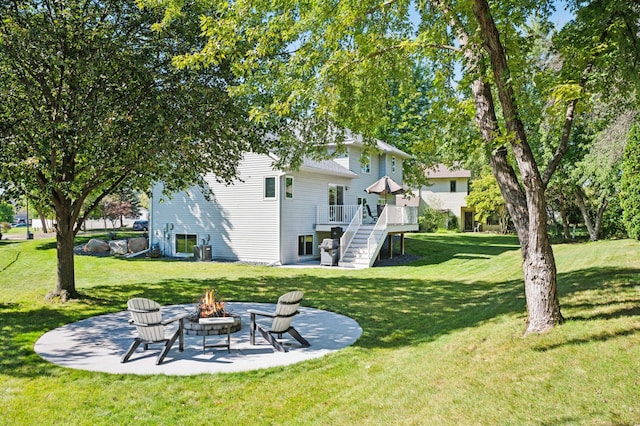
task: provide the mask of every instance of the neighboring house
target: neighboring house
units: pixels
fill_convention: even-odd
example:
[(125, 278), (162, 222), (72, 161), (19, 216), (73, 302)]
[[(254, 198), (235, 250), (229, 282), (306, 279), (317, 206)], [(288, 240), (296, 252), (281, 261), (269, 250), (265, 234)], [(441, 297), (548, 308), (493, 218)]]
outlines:
[[(150, 244), (157, 247), (165, 256), (192, 256), (194, 245), (210, 245), (213, 259), (274, 264), (292, 264), (305, 260), (318, 258), (320, 254), (319, 244), (331, 235), (332, 228), (341, 227), (344, 234), (341, 239), (341, 263), (345, 266), (371, 266), (383, 241), (376, 241), (390, 234), (417, 230), (417, 209), (390, 206), (375, 224), (370, 224), (363, 205), (370, 204), (374, 213), (379, 199), (378, 195), (365, 193), (365, 189), (382, 176), (387, 175), (402, 183), (402, 163), (409, 155), (381, 141), (377, 142), (378, 153), (370, 156), (365, 154), (362, 138), (349, 134), (346, 141), (346, 154), (334, 159), (321, 162), (306, 160), (298, 170), (274, 170), (271, 156), (247, 153), (239, 164), (238, 177), (234, 184), (227, 186), (216, 181), (213, 175), (205, 176), (209, 192), (208, 201), (198, 186), (174, 195), (169, 200), (162, 196), (162, 184), (153, 189), (150, 213)], [(367, 250), (361, 248), (362, 237)]]
[(474, 213), (473, 209), (467, 208), (465, 199), (469, 192), (470, 188), (469, 184), (471, 173), (469, 170), (461, 169), (450, 169), (443, 164), (439, 164), (433, 169), (426, 169), (425, 174), (430, 186), (423, 186), (419, 189), (412, 190), (412, 198), (406, 199), (407, 197), (399, 196), (398, 204), (419, 206), (417, 207), (421, 208), (425, 205), (437, 210), (451, 213), (457, 217), (459, 225), (461, 231), (474, 231), (477, 224), (474, 219)]

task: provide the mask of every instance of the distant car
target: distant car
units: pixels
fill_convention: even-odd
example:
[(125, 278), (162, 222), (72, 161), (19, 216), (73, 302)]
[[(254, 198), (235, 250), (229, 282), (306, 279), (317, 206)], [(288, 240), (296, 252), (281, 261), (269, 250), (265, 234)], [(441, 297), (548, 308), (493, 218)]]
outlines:
[(133, 230), (136, 231), (148, 231), (149, 223), (147, 220), (138, 220), (133, 223)]

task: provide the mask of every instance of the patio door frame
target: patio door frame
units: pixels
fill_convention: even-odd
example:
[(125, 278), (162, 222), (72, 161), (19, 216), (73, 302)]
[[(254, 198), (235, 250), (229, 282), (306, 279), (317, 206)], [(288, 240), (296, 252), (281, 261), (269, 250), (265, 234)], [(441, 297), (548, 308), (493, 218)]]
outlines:
[(328, 197), (329, 213), (329, 217), (332, 222), (342, 222), (344, 217), (344, 208), (341, 206), (344, 206), (344, 194), (347, 186), (340, 184), (331, 184), (331, 182), (328, 186)]

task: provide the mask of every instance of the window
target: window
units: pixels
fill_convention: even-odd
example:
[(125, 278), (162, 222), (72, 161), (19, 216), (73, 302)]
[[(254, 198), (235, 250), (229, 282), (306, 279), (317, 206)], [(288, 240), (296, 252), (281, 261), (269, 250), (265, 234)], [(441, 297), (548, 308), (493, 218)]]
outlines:
[(488, 217), (486, 221), (486, 224), (489, 225), (499, 225), (500, 223), (499, 216), (495, 213), (491, 213)]
[(298, 238), (298, 256), (313, 255), (313, 235), (299, 235)]
[(293, 183), (293, 177), (289, 176), (285, 176), (285, 198), (290, 199), (294, 198), (293, 197), (294, 184)]
[(451, 180), (450, 183), (450, 192), (456, 192), (456, 182), (455, 180)]
[(394, 173), (396, 172), (396, 158), (397, 157), (393, 156), (391, 158), (391, 172)]
[(371, 170), (371, 155), (369, 154), (365, 154), (363, 153), (361, 157), (361, 173), (366, 174), (370, 174)]
[(197, 244), (197, 235), (193, 234), (176, 234), (175, 241), (175, 253), (193, 254), (193, 246)]
[(264, 198), (271, 199), (276, 198), (276, 178), (274, 177), (265, 177), (264, 186)]
[(329, 210), (329, 218), (331, 222), (341, 222), (343, 218), (344, 208), (344, 196), (345, 186), (341, 185), (329, 184), (328, 198)]

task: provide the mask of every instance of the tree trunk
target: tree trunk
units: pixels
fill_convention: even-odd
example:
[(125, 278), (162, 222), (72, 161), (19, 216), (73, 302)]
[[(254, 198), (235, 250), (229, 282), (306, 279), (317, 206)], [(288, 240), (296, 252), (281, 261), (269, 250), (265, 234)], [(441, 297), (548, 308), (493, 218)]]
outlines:
[(530, 225), (528, 230), (529, 240), (526, 251), (523, 251), (523, 264), (525, 287), (525, 293), (529, 317), (527, 321), (527, 328), (524, 334), (544, 332), (563, 322), (557, 291), (557, 271), (551, 243), (548, 235), (546, 202), (544, 196), (544, 187), (540, 181), (534, 179), (531, 183), (531, 187), (527, 187), (527, 196), (530, 221)]
[(42, 227), (42, 232), (45, 234), (49, 232), (46, 221), (45, 215), (40, 212), (40, 210), (37, 210), (38, 215), (40, 219)]
[[(514, 223), (521, 245), (526, 299), (529, 317), (525, 334), (547, 331), (563, 321), (557, 293), (555, 260), (547, 231), (547, 215), (546, 211), (545, 188), (526, 137), (524, 126), (518, 116), (518, 110), (505, 54), (499, 38), (499, 34), (492, 17), (487, 0), (474, 0), (474, 14), (480, 26), (484, 49), (488, 53), (511, 145), (522, 181), (520, 185), (516, 175), (507, 160), (506, 148), (493, 149), (496, 136), (500, 134), (495, 113), (495, 108), (489, 86), (478, 81), (474, 83), (474, 93), (477, 113), (476, 120), (487, 146), (491, 149), (491, 162), (493, 171)], [(474, 64), (481, 64), (480, 58), (475, 58)]]
[(589, 213), (584, 197), (582, 190), (579, 187), (574, 191), (576, 202), (583, 217), (584, 222), (589, 234), (590, 241), (597, 241), (598, 239), (599, 230), (596, 223), (594, 224)]
[(566, 203), (565, 204), (564, 194), (559, 195), (560, 212), (563, 228), (563, 235), (565, 240), (571, 239), (571, 235), (570, 233), (568, 217)]
[(77, 298), (78, 294), (75, 287), (74, 242), (75, 233), (74, 228), (74, 217), (71, 213), (71, 206), (58, 204), (56, 207), (56, 222), (57, 262), (57, 282), (56, 289), (52, 296), (60, 296), (63, 300), (69, 298)]

